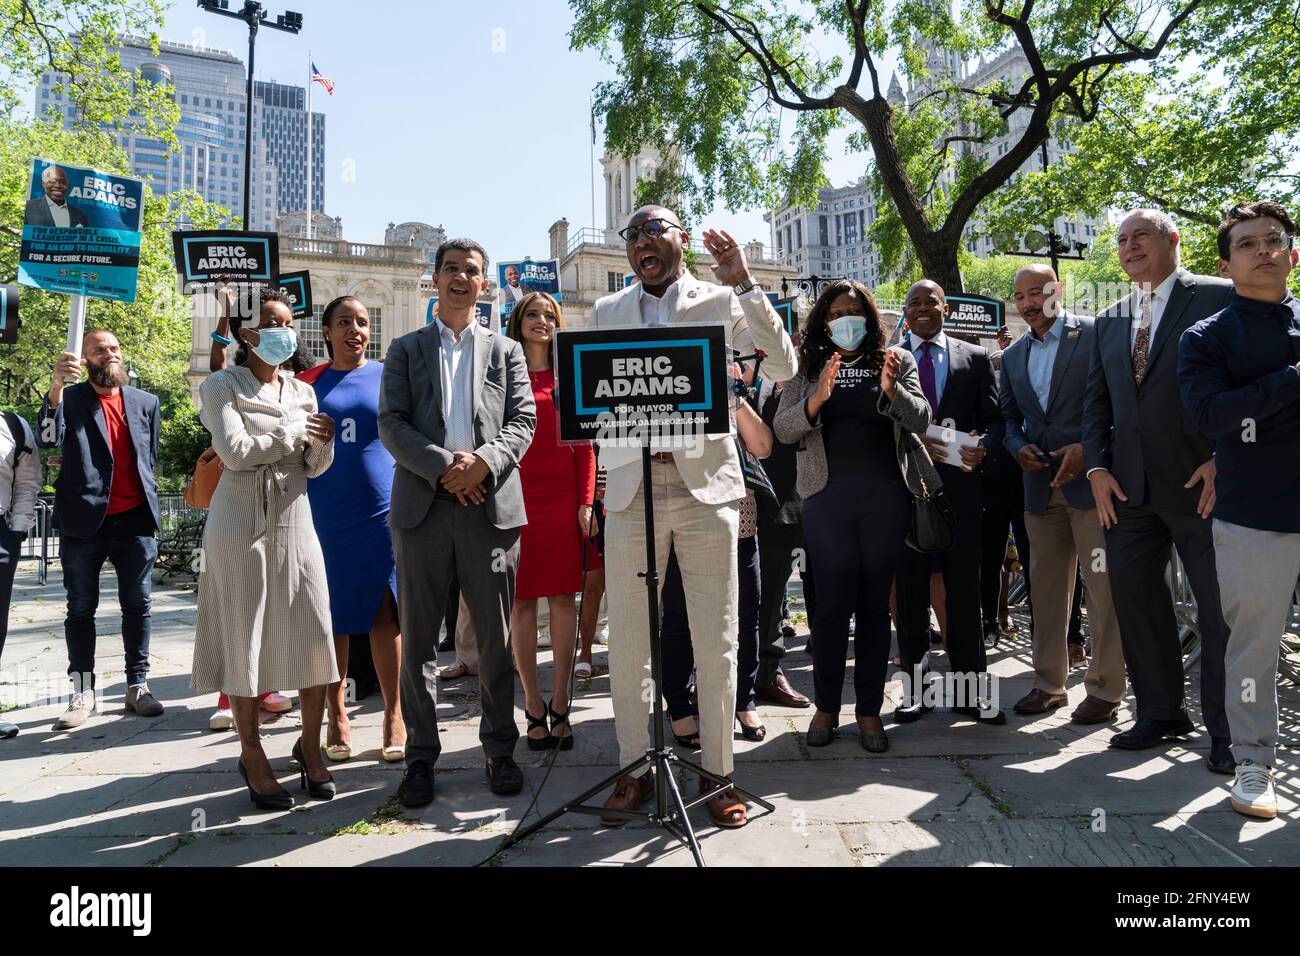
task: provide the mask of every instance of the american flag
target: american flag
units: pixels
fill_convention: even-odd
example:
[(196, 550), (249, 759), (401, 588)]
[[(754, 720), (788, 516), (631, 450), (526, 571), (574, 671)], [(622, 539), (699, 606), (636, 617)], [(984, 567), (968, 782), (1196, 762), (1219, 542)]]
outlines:
[(326, 90), (328, 94), (332, 95), (334, 84), (332, 80), (322, 74), (313, 62), (311, 65), (311, 81), (320, 83)]

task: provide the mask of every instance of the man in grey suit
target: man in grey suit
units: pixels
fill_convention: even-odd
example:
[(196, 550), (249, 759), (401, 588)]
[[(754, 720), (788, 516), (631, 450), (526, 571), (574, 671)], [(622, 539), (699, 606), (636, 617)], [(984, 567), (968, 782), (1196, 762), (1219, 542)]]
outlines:
[(42, 173), (41, 180), (44, 196), (31, 199), (25, 203), (24, 224), (45, 227), (87, 227), (88, 215), (84, 210), (67, 204), (66, 199), (70, 187), (64, 170), (56, 165), (49, 165)]
[(452, 576), (456, 573), (476, 631), (482, 711), (480, 733), (491, 790), (498, 795), (520, 792), (524, 777), (511, 756), (520, 732), (514, 721), (514, 675), (508, 628), (519, 552), (519, 529), (526, 521), (518, 468), (535, 430), (535, 406), (521, 345), (477, 323), (474, 304), (483, 288), (488, 258), (480, 244), (463, 238), (444, 242), (436, 252), (434, 276), (439, 298), (439, 316), (432, 324), (394, 340), (388, 350), (381, 383), (379, 426), (380, 439), (396, 461), (390, 515), (398, 577), (399, 615), (404, 627), (400, 698), (407, 731), (406, 774), (397, 794), (403, 806), (424, 806), (433, 800), (432, 768), (441, 751), (436, 718), (436, 645)]
[(1082, 418), (1095, 325), (1093, 319), (1072, 315), (1063, 308), (1057, 274), (1047, 265), (1022, 267), (1014, 279), (1015, 302), (1030, 330), (1003, 353), (999, 400), (1005, 423), (1005, 445), (1023, 470), (1026, 528), (1031, 542), (1029, 572), (1034, 598), (1033, 660), (1035, 673), (1034, 688), (1014, 706), (1018, 714), (1041, 714), (1068, 703), (1065, 684), (1069, 669), (1067, 634), (1080, 561), (1086, 581), (1093, 654), (1085, 679), (1086, 695), (1071, 716), (1076, 723), (1100, 723), (1112, 720), (1123, 698), (1126, 680), (1122, 648), (1104, 558), (1105, 544), (1094, 501), (1083, 472)]
[(1084, 465), (1105, 534), (1111, 588), (1135, 698), (1137, 720), (1133, 728), (1111, 739), (1111, 747), (1144, 749), (1195, 731), (1184, 705), (1184, 678), (1178, 625), (1165, 572), (1175, 546), (1195, 594), (1201, 648), (1201, 715), (1211, 737), (1210, 770), (1233, 774), (1227, 719), (1224, 712), (1224, 659), (1228, 630), (1221, 610), (1210, 518), (1214, 503), (1215, 465), (1211, 440), (1195, 427), (1181, 400), (1177, 372), (1179, 338), (1189, 326), (1222, 310), (1230, 299), (1229, 281), (1192, 274), (1178, 266), (1179, 235), (1172, 220), (1159, 210), (1138, 209), (1125, 216), (1116, 238), (1121, 266), (1138, 288), (1098, 316), (1083, 418)]

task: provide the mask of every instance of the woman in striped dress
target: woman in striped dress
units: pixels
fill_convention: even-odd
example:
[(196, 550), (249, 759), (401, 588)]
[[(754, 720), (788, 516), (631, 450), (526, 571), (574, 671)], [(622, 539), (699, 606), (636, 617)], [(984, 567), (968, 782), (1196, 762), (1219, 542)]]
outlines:
[(294, 747), (302, 785), (317, 797), (329, 799), (335, 791), (319, 747), (327, 684), (337, 680), (324, 561), (313, 526), (306, 480), (324, 472), (332, 462), (334, 422), (318, 412), (314, 390), (278, 368), (297, 349), (288, 304), (270, 295), (262, 305), (257, 325), (237, 331), (247, 360), (210, 376), (200, 388), (201, 418), (226, 469), (212, 500), (204, 533), (192, 685), (201, 692), (221, 691), (230, 696), (241, 747), (240, 770), (253, 801), (260, 809), (289, 809), (293, 799), (277, 782), (259, 738), (259, 693), (276, 688), (299, 689), (303, 734)]

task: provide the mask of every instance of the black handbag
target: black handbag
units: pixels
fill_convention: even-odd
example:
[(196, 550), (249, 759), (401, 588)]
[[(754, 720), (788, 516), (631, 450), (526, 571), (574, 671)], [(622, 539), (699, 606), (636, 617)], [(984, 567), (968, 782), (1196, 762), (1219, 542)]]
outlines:
[(926, 487), (925, 478), (918, 473), (918, 479), (921, 483), (923, 495), (912, 494), (912, 510), (910, 526), (905, 539), (908, 546), (919, 553), (935, 553), (947, 550), (953, 546), (956, 527), (955, 515), (942, 487), (931, 490)]

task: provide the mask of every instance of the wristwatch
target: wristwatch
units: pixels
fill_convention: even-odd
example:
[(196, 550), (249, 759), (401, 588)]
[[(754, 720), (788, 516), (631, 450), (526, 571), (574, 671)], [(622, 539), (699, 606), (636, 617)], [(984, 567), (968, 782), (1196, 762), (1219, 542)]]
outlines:
[(737, 296), (742, 295), (757, 287), (757, 284), (750, 275), (732, 288)]

